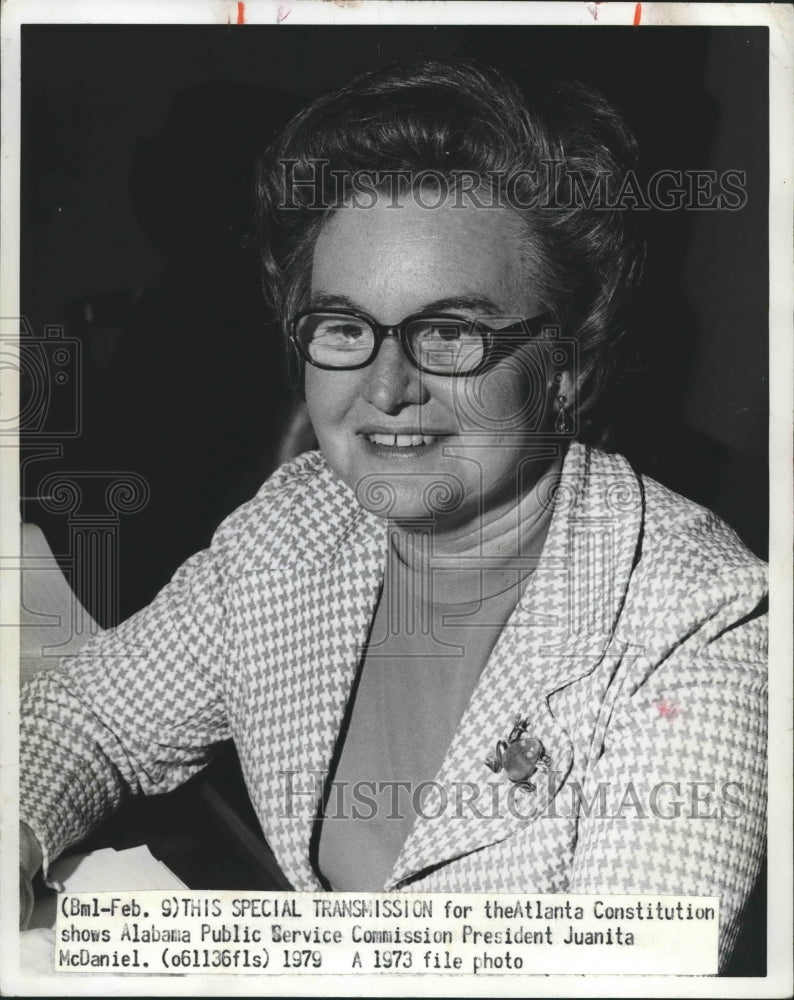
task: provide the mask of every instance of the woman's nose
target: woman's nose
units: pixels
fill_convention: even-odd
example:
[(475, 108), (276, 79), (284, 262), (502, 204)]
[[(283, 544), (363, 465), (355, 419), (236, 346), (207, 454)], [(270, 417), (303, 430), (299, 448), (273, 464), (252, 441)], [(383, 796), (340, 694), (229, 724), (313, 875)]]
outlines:
[(420, 405), (426, 401), (427, 393), (423, 374), (410, 362), (398, 340), (390, 336), (383, 339), (378, 353), (366, 370), (368, 377), (364, 394), (367, 401), (383, 412), (393, 414), (410, 405)]

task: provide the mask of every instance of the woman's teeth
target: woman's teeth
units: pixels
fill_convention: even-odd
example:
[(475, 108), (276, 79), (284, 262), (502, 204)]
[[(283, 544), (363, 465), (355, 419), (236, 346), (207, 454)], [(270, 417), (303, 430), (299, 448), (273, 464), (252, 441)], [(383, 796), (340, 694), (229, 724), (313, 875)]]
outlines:
[(436, 440), (435, 436), (424, 435), (420, 434), (397, 434), (374, 433), (364, 435), (370, 442), (380, 445), (402, 448), (413, 447), (424, 445), (430, 445)]

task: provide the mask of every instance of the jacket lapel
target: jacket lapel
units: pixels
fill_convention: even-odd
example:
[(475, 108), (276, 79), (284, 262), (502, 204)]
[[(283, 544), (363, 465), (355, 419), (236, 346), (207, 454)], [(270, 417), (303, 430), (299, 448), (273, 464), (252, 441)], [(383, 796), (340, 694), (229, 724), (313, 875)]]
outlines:
[(319, 493), (323, 504), (323, 541), (283, 572), (283, 584), (278, 585), (273, 569), (267, 571), (271, 595), (284, 592), (282, 632), (275, 666), (280, 710), (273, 718), (271, 755), (265, 773), (265, 795), (278, 803), (276, 810), (266, 808), (262, 817), (266, 837), (294, 889), (305, 891), (322, 888), (311, 862), (319, 799), (326, 780), (382, 580), (386, 531), (378, 520), (365, 514), (345, 487), (326, 468), (307, 503), (307, 510), (292, 510), (293, 522), (303, 527), (304, 537), (296, 537), (290, 545), (306, 547), (306, 537), (317, 536), (319, 529), (306, 523), (316, 512)]
[[(557, 712), (552, 695), (595, 670), (603, 658), (623, 602), (636, 552), (642, 513), (640, 482), (625, 460), (573, 444), (569, 450), (558, 486), (554, 513), (539, 564), (490, 657), (437, 776), (436, 787), (400, 853), (386, 888), (394, 888), (416, 878), (423, 870), (497, 842), (521, 830), (543, 812), (562, 786), (574, 763), (574, 720)], [(494, 775), (484, 762), (497, 740), (506, 739), (517, 715), (528, 719), (527, 735), (539, 737), (550, 760), (549, 771), (535, 771), (533, 792), (520, 791), (502, 771)]]

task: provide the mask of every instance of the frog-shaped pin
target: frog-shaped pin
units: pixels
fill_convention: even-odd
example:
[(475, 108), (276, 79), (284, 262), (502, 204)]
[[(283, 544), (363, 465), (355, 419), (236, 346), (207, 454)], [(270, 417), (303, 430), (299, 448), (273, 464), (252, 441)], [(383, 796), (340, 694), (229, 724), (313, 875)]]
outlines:
[(510, 779), (525, 791), (534, 791), (535, 787), (529, 780), (538, 768), (545, 771), (549, 769), (551, 761), (546, 753), (540, 740), (534, 737), (523, 738), (528, 726), (528, 719), (518, 714), (507, 740), (498, 740), (494, 752), (488, 756), (485, 763), (496, 774), (503, 768)]

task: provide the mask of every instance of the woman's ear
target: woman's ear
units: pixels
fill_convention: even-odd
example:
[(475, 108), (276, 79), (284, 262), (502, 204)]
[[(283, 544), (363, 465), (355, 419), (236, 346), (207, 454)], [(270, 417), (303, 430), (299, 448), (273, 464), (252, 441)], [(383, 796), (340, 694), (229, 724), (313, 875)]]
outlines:
[(570, 436), (575, 435), (577, 423), (576, 419), (578, 390), (577, 382), (572, 371), (567, 369), (556, 372), (550, 386), (548, 409), (550, 416), (550, 421), (555, 433)]
[(565, 396), (567, 405), (570, 407), (574, 406), (578, 395), (578, 385), (573, 373), (570, 369), (560, 372), (555, 376), (556, 394), (559, 398), (560, 395)]
[(566, 404), (569, 408), (574, 405), (578, 396), (578, 387), (577, 382), (573, 374), (570, 370), (563, 370), (555, 373), (553, 377), (547, 384), (548, 398), (548, 405), (553, 410), (558, 402), (560, 396), (565, 397)]

